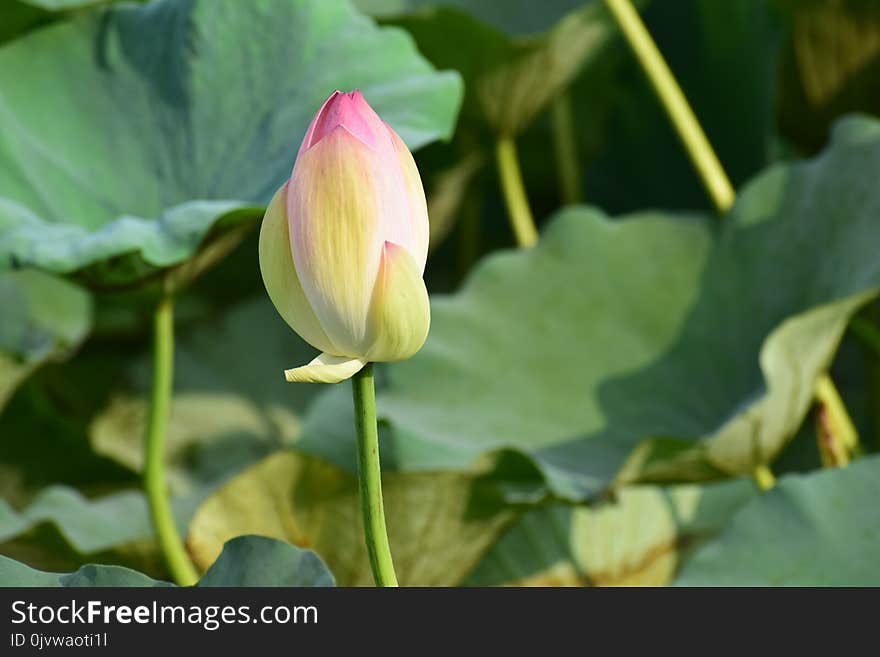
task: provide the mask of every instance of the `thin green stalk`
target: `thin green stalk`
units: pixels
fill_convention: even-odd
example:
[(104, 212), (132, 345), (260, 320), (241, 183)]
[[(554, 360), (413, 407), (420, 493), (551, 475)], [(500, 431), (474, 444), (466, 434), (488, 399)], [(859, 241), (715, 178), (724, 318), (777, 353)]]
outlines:
[(512, 138), (503, 137), (498, 139), (496, 146), (496, 155), (501, 185), (511, 224), (518, 246), (523, 247), (530, 247), (537, 242), (538, 234), (525, 191), (514, 142)]
[(735, 193), (733, 187), (676, 80), (630, 0), (605, 0), (606, 5), (613, 15), (645, 72), (681, 140), (709, 195), (719, 212), (723, 213), (733, 204)]
[[(735, 199), (735, 191), (690, 106), (667, 64), (630, 0), (605, 0), (606, 5), (616, 20), (657, 95), (680, 138), (708, 194), (719, 213), (724, 213), (731, 207)], [(829, 376), (825, 375), (818, 379), (816, 400), (845, 423), (850, 419)], [(760, 466), (752, 475), (761, 489), (772, 487), (774, 479), (771, 471), (765, 466)], [(844, 440), (853, 440), (845, 435)]]
[(144, 484), (152, 522), (161, 550), (173, 579), (180, 585), (187, 586), (195, 584), (198, 579), (198, 573), (189, 558), (175, 524), (167, 492), (164, 471), (164, 445), (172, 390), (174, 337), (173, 328), (173, 300), (165, 295), (158, 304), (153, 317), (153, 360), (152, 385), (145, 442)]
[(373, 576), (377, 586), (390, 587), (398, 586), (386, 530), (382, 492), (373, 371), (373, 365), (369, 363), (352, 378), (352, 385), (357, 435), (358, 478), (365, 536)]
[(581, 184), (580, 167), (576, 145), (573, 114), (571, 99), (567, 92), (556, 97), (551, 106), (551, 119), (557, 168), (559, 178), (561, 197), (565, 204), (575, 204), (581, 202)]

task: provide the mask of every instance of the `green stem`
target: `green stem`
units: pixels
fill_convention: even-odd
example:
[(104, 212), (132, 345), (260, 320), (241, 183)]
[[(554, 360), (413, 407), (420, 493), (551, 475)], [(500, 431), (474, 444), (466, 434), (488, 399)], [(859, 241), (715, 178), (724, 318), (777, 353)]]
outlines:
[(496, 146), (496, 155), (501, 185), (511, 224), (518, 246), (527, 247), (534, 245), (537, 241), (538, 235), (526, 195), (513, 138), (503, 137), (498, 139)]
[(144, 484), (152, 522), (161, 550), (173, 579), (180, 585), (188, 586), (196, 583), (198, 575), (188, 556), (175, 524), (167, 492), (164, 474), (164, 445), (172, 390), (174, 337), (173, 328), (173, 300), (165, 295), (158, 304), (153, 317), (153, 360), (152, 385), (145, 442)]
[(559, 175), (560, 189), (562, 199), (565, 204), (575, 204), (581, 202), (580, 168), (577, 151), (572, 107), (570, 97), (566, 92), (556, 97), (551, 106), (551, 118), (557, 169)]
[(736, 194), (731, 184), (686, 98), (663, 57), (630, 0), (605, 0), (606, 5), (613, 15), (645, 72), (681, 140), (709, 195), (719, 212), (724, 213), (733, 203)]
[(386, 530), (382, 494), (380, 465), (373, 371), (372, 363), (368, 364), (352, 378), (352, 384), (357, 436), (358, 470), (359, 487), (365, 536), (373, 576), (377, 586), (390, 587), (398, 587)]

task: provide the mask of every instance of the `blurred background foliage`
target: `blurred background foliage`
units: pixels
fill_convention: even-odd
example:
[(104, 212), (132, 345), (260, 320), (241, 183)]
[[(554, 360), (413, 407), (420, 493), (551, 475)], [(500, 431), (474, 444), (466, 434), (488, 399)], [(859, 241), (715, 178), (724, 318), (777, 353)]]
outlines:
[[(159, 0), (141, 5), (77, 0), (2, 0), (0, 19), (0, 553), (41, 570), (74, 571), (85, 563), (121, 564), (167, 580), (139, 486), (149, 361), (149, 316), (162, 289), (176, 293), (176, 368), (167, 460), (175, 514), (197, 567), (206, 571), (229, 538), (255, 533), (316, 550), (340, 584), (369, 584), (356, 501), (349, 389), (285, 385), (279, 372), (313, 353), (277, 316), (260, 282), (255, 231), (267, 198), (286, 176), (310, 116), (330, 90), (357, 87), (415, 151), (428, 196), (432, 243), (426, 278), (432, 297), (432, 336), (416, 359), (378, 369), (382, 451), (391, 541), (403, 585), (532, 584), (589, 585), (880, 583), (871, 558), (880, 543), (880, 514), (874, 504), (880, 467), (880, 310), (874, 300), (880, 281), (880, 189), (880, 6), (868, 0), (644, 0), (636, 3), (741, 197), (720, 222), (636, 60), (601, 2), (569, 0), (256, 0)], [(811, 385), (829, 365), (861, 436), (862, 458), (848, 468), (822, 470)], [(528, 196), (543, 236), (537, 248), (515, 253), (493, 157), (498, 138), (515, 138)], [(760, 494), (746, 475), (764, 462), (781, 478), (775, 489)], [(300, 560), (267, 547), (266, 559)]]

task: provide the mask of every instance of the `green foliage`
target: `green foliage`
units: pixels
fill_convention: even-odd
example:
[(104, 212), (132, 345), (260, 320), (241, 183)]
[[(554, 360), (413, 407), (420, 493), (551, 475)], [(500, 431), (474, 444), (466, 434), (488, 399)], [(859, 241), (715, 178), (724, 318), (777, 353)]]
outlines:
[(152, 533), (145, 501), (141, 494), (131, 491), (116, 494), (92, 501), (85, 498), (74, 489), (62, 486), (53, 486), (43, 490), (29, 506), (20, 513), (13, 510), (4, 502), (0, 504), (0, 541), (14, 537), (43, 523), (53, 523), (73, 549), (84, 555), (96, 553), (119, 545), (123, 543), (151, 537)]
[(713, 537), (739, 508), (756, 495), (757, 491), (748, 481), (737, 480), (708, 486), (683, 485), (670, 487), (638, 486), (624, 488), (614, 501), (594, 507), (556, 505), (528, 512), (498, 541), (466, 580), (468, 585), (609, 586), (655, 586), (669, 584), (678, 564), (686, 559), (694, 548)]
[[(876, 185), (859, 173), (880, 166), (880, 123), (853, 118), (839, 126), (832, 146), (813, 162), (775, 167), (749, 184), (715, 236), (707, 218), (645, 213), (612, 221), (595, 210), (575, 207), (555, 218), (534, 250), (496, 256), (478, 268), (460, 293), (433, 301), (431, 335), (415, 358), (389, 368), (378, 408), (394, 435), (387, 448), (394, 465), (402, 469), (462, 467), (487, 450), (515, 448), (533, 457), (556, 494), (579, 499), (602, 491), (616, 480), (703, 479), (745, 473), (774, 457), (796, 431), (812, 401), (812, 381), (828, 366), (850, 315), (877, 292), (878, 276), (874, 210), (880, 203)], [(328, 428), (311, 439), (307, 430), (299, 447), (339, 459), (337, 445), (351, 444), (346, 435), (330, 438)], [(347, 424), (324, 412), (331, 427)]]
[[(326, 562), (342, 586), (370, 585), (372, 581), (360, 519), (356, 478), (327, 463), (287, 451), (281, 451), (252, 466), (217, 490), (197, 511), (191, 523), (188, 543), (197, 564), (209, 564), (215, 559), (225, 541), (236, 535), (255, 533), (312, 548)], [(506, 508), (485, 472), (397, 473), (382, 478), (389, 538), (400, 585), (447, 586), (458, 584), (513, 518), (513, 510)]]
[(73, 284), (39, 271), (27, 271), (0, 273), (0, 306), (3, 310), (3, 320), (0, 324), (0, 411), (20, 383), (43, 363), (63, 357), (84, 339), (91, 326), (92, 305), (88, 294)]
[[(288, 586), (301, 587), (334, 585), (333, 577), (315, 554), (275, 540), (258, 536), (242, 536), (228, 542), (220, 555), (199, 582), (198, 586), (214, 587), (221, 586)], [(166, 582), (154, 580), (138, 572), (118, 566), (87, 565), (72, 573), (66, 574), (40, 572), (0, 555), (0, 581), (5, 586), (44, 587), (164, 587), (173, 585)]]
[[(522, 38), (512, 37), (459, 10), (448, 8), (441, 8), (398, 15), (390, 21), (408, 30), (415, 38), (421, 51), (439, 68), (452, 68), (462, 73), (466, 86), (465, 117), (486, 123), (495, 135), (516, 135), (522, 132), (547, 105), (557, 95), (569, 84), (582, 68), (602, 55), (616, 32), (611, 16), (600, 2), (593, 1), (567, 14), (543, 34)], [(451, 33), (458, 35), (454, 41), (446, 37)]]
[[(874, 499), (880, 443), (880, 356), (872, 342), (879, 320), (880, 122), (877, 118), (877, 11), (867, 0), (662, 0), (635, 2), (740, 194), (729, 214), (716, 219), (667, 118), (602, 1), (561, 0), (155, 0), (144, 4), (61, 0), (9, 0), (0, 17), (0, 586), (169, 586), (141, 487), (144, 425), (151, 375), (148, 317), (160, 289), (175, 293), (175, 373), (165, 460), (175, 519), (205, 586), (326, 586), (371, 584), (358, 501), (350, 386), (287, 385), (280, 373), (316, 355), (276, 314), (259, 279), (255, 228), (267, 200), (288, 175), (306, 124), (330, 90), (357, 88), (414, 150), (418, 163), (428, 194), (432, 247), (426, 274), (433, 323), (427, 345), (412, 360), (376, 366), (386, 520), (398, 578), (403, 585), (857, 585), (878, 583), (872, 559), (880, 543)], [(498, 138), (515, 137), (529, 201), (542, 226), (541, 241), (528, 251), (495, 252), (513, 243), (492, 164)], [(860, 453), (847, 468), (818, 472), (822, 409), (814, 407), (814, 380), (829, 368), (861, 433)], [(571, 146), (574, 189), (588, 204), (563, 208), (557, 143)], [(780, 478), (775, 489), (761, 493), (746, 475), (768, 463)], [(573, 116), (570, 130), (550, 119), (550, 110), (568, 106)]]
[[(773, 161), (780, 151), (774, 118), (782, 27), (767, 0), (737, 0), (726, 2), (711, 0), (661, 0), (647, 4), (643, 18), (676, 77), (734, 186), (739, 187)], [(571, 91), (577, 114), (589, 117), (584, 128), (577, 129), (582, 151), (586, 153), (583, 177), (586, 198), (614, 214), (649, 208), (683, 209), (712, 208), (691, 165), (640, 67), (622, 43), (618, 43), (621, 62), (611, 80), (605, 71), (597, 82), (595, 73), (578, 78)]]
[(780, 132), (799, 148), (809, 152), (819, 150), (826, 140), (831, 125), (837, 117), (850, 112), (870, 112), (876, 114), (880, 108), (880, 95), (877, 90), (880, 83), (880, 7), (871, 0), (774, 0), (790, 30), (782, 52), (778, 109)]
[[(191, 493), (212, 485), (284, 445), (293, 442), (300, 434), (300, 416), (320, 389), (316, 386), (292, 387), (284, 381), (282, 372), (284, 368), (312, 358), (315, 351), (292, 333), (264, 295), (229, 307), (223, 316), (194, 326), (179, 336), (176, 344), (175, 395), (172, 401), (166, 452), (170, 485), (177, 494)], [(106, 402), (93, 417), (89, 427), (90, 441), (97, 452), (137, 472), (141, 471), (143, 463), (142, 437), (145, 429), (146, 398), (150, 379), (149, 355), (144, 352), (132, 357), (108, 394)], [(257, 326), (260, 339), (254, 339)]]
[(103, 4), (107, 4), (116, 0), (5, 0), (2, 10), (2, 16), (3, 20), (0, 24), (0, 44), (11, 39), (18, 37), (42, 26), (69, 16), (78, 11), (90, 9)]
[[(343, 3), (263, 0), (245, 3), (229, 0), (190, 3), (162, 0), (145, 7), (125, 5), (83, 15), (15, 41), (0, 52), (0, 109), (6, 127), (0, 135), (0, 263), (36, 266), (56, 272), (79, 272), (92, 285), (132, 285), (201, 251), (210, 261), (223, 253), (206, 253), (208, 244), (245, 223), (253, 223), (292, 167), (297, 142), (315, 109), (332, 89), (360, 87), (369, 101), (413, 148), (449, 134), (461, 93), (456, 73), (436, 73), (419, 57), (408, 38), (398, 30), (378, 29)], [(277, 26), (297, 25), (298, 39)], [(255, 35), (242, 48), (241, 34)]]
[(845, 468), (786, 477), (772, 490), (745, 505), (718, 538), (700, 549), (676, 580), (676, 584), (686, 586), (876, 586), (880, 580), (876, 566), (877, 545), (880, 540), (880, 512), (876, 504), (877, 481), (880, 474), (880, 458), (873, 456)]

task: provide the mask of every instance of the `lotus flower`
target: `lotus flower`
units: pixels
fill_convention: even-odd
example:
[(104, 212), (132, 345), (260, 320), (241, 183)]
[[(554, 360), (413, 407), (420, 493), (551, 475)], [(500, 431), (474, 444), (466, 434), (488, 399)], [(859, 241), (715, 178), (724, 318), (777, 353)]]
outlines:
[(355, 375), (367, 362), (404, 360), (417, 352), (425, 341), (430, 323), (428, 296), (422, 277), (428, 249), (428, 222), (425, 196), (414, 158), (400, 137), (375, 113), (359, 91), (344, 93), (336, 91), (321, 106), (304, 136), (290, 179), (278, 190), (267, 209), (261, 230), (259, 249), (261, 271), (268, 294), (281, 316), (305, 341), (324, 352), (307, 365), (284, 372), (288, 381), (336, 383)]

